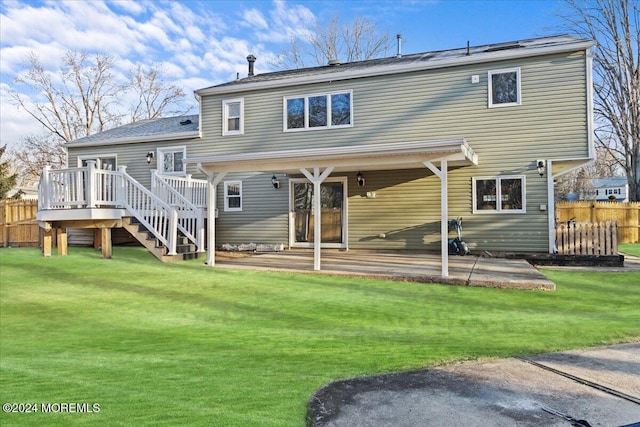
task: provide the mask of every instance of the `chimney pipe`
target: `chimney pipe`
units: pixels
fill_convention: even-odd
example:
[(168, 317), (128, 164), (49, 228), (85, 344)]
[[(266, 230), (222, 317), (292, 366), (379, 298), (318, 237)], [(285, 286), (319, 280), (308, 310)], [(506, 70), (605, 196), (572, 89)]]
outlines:
[(251, 54), (246, 58), (248, 62), (248, 75), (249, 77), (254, 76), (254, 64), (256, 60), (256, 57), (253, 55)]
[(398, 58), (402, 57), (402, 36), (401, 34), (397, 34), (397, 56)]

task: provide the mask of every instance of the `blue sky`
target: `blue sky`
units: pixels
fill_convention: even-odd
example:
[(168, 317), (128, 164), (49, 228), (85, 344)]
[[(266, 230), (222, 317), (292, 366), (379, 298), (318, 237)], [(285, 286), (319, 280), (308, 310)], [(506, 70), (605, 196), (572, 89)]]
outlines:
[(337, 13), (343, 22), (358, 16), (375, 22), (379, 30), (386, 31), (393, 37), (400, 32), (403, 37), (403, 54), (462, 47), (469, 41), (474, 45), (510, 41), (559, 33), (562, 0), (481, 0), (311, 1), (278, 0), (200, 1), (25, 1), (1, 0), (0, 5), (0, 145), (12, 145), (26, 136), (40, 133), (40, 129), (27, 114), (14, 106), (7, 95), (10, 90), (18, 91), (36, 101), (38, 96), (13, 83), (14, 77), (25, 69), (25, 57), (35, 51), (46, 69), (55, 72), (60, 69), (60, 60), (66, 50), (82, 50), (92, 53), (109, 53), (117, 59), (119, 65), (115, 77), (124, 80), (128, 70), (139, 64), (162, 63), (166, 75), (184, 87), (187, 92), (234, 79), (237, 73), (247, 75), (246, 56), (250, 53), (257, 57), (256, 73), (271, 71), (274, 58), (288, 46), (291, 37), (302, 37), (314, 28), (317, 23), (326, 23)]

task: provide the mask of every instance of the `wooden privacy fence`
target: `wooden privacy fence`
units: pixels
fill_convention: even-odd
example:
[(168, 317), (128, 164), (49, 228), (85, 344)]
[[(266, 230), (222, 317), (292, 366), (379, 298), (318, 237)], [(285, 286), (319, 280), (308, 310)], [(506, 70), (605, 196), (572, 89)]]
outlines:
[(39, 237), (40, 233), (38, 224), (36, 220), (36, 215), (38, 208), (38, 200), (0, 200), (0, 234), (2, 241), (0, 242), (4, 247), (13, 246), (30, 246), (35, 247), (39, 246)]
[(572, 220), (578, 223), (594, 223), (610, 221), (615, 221), (617, 224), (617, 239), (618, 243), (639, 243), (640, 227), (640, 202), (608, 202), (579, 201), (575, 202), (560, 202), (556, 203), (556, 216), (558, 224), (565, 223)]
[(565, 255), (617, 255), (617, 227), (615, 221), (610, 221), (595, 223), (578, 223), (570, 221), (563, 223), (559, 223), (556, 227), (556, 242), (558, 253)]

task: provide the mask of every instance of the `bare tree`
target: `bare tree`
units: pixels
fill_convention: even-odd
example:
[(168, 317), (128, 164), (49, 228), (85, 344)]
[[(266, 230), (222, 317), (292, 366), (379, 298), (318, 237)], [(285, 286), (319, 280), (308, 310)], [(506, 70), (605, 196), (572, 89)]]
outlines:
[(375, 23), (367, 19), (357, 17), (351, 22), (342, 24), (338, 16), (334, 15), (327, 25), (319, 23), (306, 39), (292, 38), (288, 49), (284, 50), (279, 56), (276, 65), (280, 68), (300, 68), (310, 65), (325, 65), (331, 60), (338, 60), (350, 62), (375, 58), (386, 55), (390, 47), (390, 38), (388, 32), (380, 32)]
[(147, 68), (139, 64), (135, 69), (131, 70), (131, 78), (128, 89), (136, 95), (136, 103), (131, 108), (131, 121), (133, 122), (144, 119), (151, 119), (160, 117), (164, 115), (180, 115), (188, 112), (190, 108), (182, 108), (181, 103), (184, 99), (186, 95), (183, 88), (174, 83), (170, 83), (163, 78), (163, 70), (161, 64), (153, 64)]
[(621, 167), (618, 160), (612, 155), (610, 151), (601, 146), (596, 148), (596, 157), (594, 161), (587, 165), (577, 170), (562, 176), (556, 185), (555, 192), (557, 200), (568, 200), (572, 194), (579, 198), (585, 198), (589, 191), (593, 190), (592, 180), (595, 178), (616, 177), (624, 176), (624, 171)]
[(25, 186), (31, 186), (36, 184), (41, 173), (46, 165), (54, 169), (62, 168), (66, 166), (67, 158), (65, 147), (61, 144), (59, 139), (49, 134), (45, 133), (39, 136), (33, 135), (24, 138), (18, 148), (11, 153), (15, 160), (15, 164), (19, 166), (18, 174), (19, 178), (19, 184)]
[[(141, 66), (132, 71), (131, 80), (124, 85), (118, 83), (114, 71), (118, 63), (109, 55), (92, 55), (82, 52), (67, 52), (63, 59), (63, 66), (57, 74), (47, 71), (33, 52), (27, 58), (28, 70), (14, 78), (16, 85), (23, 85), (37, 97), (32, 100), (15, 89), (10, 95), (18, 107), (23, 109), (42, 126), (44, 133), (39, 136), (30, 136), (22, 140), (18, 147), (13, 153), (20, 170), (20, 179), (24, 182), (33, 182), (47, 164), (54, 168), (63, 167), (66, 162), (65, 143), (103, 131), (121, 124), (122, 118), (128, 115), (132, 121), (158, 117), (176, 112), (173, 108), (184, 114), (189, 109), (180, 109), (180, 103), (185, 97), (184, 90), (176, 85), (165, 81), (161, 66), (154, 65), (146, 69)], [(127, 93), (134, 93), (137, 102), (132, 106), (122, 105)], [(130, 107), (130, 115), (126, 112)]]
[(120, 88), (114, 80), (112, 73), (114, 61), (110, 56), (98, 55), (91, 57), (85, 52), (67, 52), (64, 57), (63, 66), (57, 76), (52, 75), (41, 64), (38, 57), (32, 52), (28, 57), (29, 69), (15, 78), (15, 83), (27, 86), (33, 93), (42, 95), (43, 99), (30, 102), (28, 98), (16, 91), (11, 92), (12, 98), (48, 132), (55, 136), (62, 142), (67, 142), (99, 132), (118, 123), (118, 117), (110, 110), (117, 99)]
[(570, 13), (563, 17), (572, 31), (582, 36), (595, 40), (597, 44), (593, 51), (594, 65), (594, 110), (597, 127), (596, 132), (596, 142), (615, 157), (625, 172), (629, 185), (629, 201), (640, 201), (640, 6), (635, 0), (593, 0), (586, 2), (575, 0), (565, 0)]

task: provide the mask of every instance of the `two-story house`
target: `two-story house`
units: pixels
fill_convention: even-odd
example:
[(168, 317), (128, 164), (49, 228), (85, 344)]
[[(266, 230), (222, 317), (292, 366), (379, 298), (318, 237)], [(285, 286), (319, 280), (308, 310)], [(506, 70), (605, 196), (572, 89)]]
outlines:
[(190, 235), (200, 251), (209, 250), (208, 265), (214, 265), (214, 247), (223, 243), (259, 243), (314, 248), (314, 269), (320, 269), (321, 248), (441, 250), (443, 275), (447, 275), (448, 219), (463, 217), (464, 237), (473, 251), (512, 252), (552, 252), (555, 243), (553, 179), (593, 159), (591, 41), (567, 36), (555, 36), (505, 43), (407, 55), (349, 63), (333, 61), (324, 66), (254, 75), (255, 57), (248, 56), (248, 77), (195, 91), (200, 103), (200, 115), (139, 122), (68, 143), (69, 162), (88, 175), (77, 179), (78, 193), (112, 184), (105, 177), (89, 179), (89, 175), (111, 168), (118, 190), (106, 199), (61, 202), (49, 183), (69, 179), (63, 172), (46, 171), (40, 193), (53, 204), (42, 203), (40, 219), (59, 227), (74, 207), (109, 208), (102, 216), (134, 216), (148, 229), (171, 233), (161, 242), (174, 254), (176, 236)]

